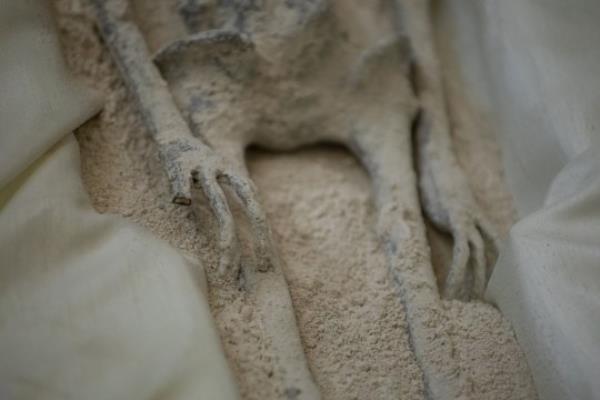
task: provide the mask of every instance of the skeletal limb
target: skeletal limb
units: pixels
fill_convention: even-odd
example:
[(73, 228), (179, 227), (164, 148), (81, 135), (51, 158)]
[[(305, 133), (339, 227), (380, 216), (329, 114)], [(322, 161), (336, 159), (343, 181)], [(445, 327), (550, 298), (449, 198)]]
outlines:
[[(219, 249), (221, 253), (219, 270), (223, 273), (230, 271), (232, 275), (236, 275), (240, 260), (239, 246), (235, 232), (235, 225), (218, 181), (220, 175), (228, 172), (228, 164), (220, 155), (192, 134), (187, 124), (183, 119), (166, 84), (155, 67), (149, 54), (143, 37), (133, 20), (126, 0), (92, 0), (96, 12), (98, 25), (101, 33), (110, 49), (128, 88), (134, 96), (145, 125), (158, 146), (160, 157), (167, 174), (173, 195), (173, 202), (182, 205), (191, 205), (191, 180), (199, 184), (203, 190), (219, 225)], [(265, 247), (269, 235), (264, 225), (254, 224), (258, 245)], [(263, 250), (258, 253), (264, 256), (258, 261), (261, 269), (267, 269), (271, 262), (269, 251)], [(238, 191), (245, 204), (256, 204), (253, 191)], [(246, 185), (250, 185), (246, 178)]]
[[(301, 342), (293, 309), (292, 300), (283, 273), (283, 261), (280, 257), (276, 256), (270, 269), (266, 271), (260, 271), (249, 266), (244, 268), (245, 288), (248, 293), (252, 295), (260, 312), (263, 326), (276, 356), (276, 368), (275, 377), (281, 380), (284, 390), (284, 398), (298, 400), (317, 400), (321, 398), (319, 389), (315, 383), (306, 361), (303, 346)], [(211, 146), (226, 158), (231, 168), (236, 173), (223, 175), (222, 179), (239, 195), (246, 191), (253, 191), (253, 185), (246, 186), (247, 179), (240, 180), (239, 177), (248, 177), (248, 172), (244, 160), (245, 143), (241, 140), (234, 141), (218, 140), (211, 140)], [(266, 218), (260, 208), (259, 203), (253, 204), (244, 204), (247, 216), (251, 223), (267, 224)], [(246, 196), (251, 199), (255, 196)]]
[[(220, 272), (231, 271), (230, 276), (235, 276), (240, 256), (233, 218), (220, 182), (230, 185), (240, 200), (257, 239), (255, 243), (255, 257), (259, 260), (256, 264), (245, 269), (246, 289), (254, 295), (262, 314), (263, 322), (276, 354), (278, 372), (286, 389), (284, 394), (291, 399), (319, 399), (320, 395), (308, 368), (298, 331), (290, 295), (277, 257), (272, 251), (270, 234), (265, 215), (257, 199), (256, 191), (244, 168), (232, 162), (232, 158), (225, 159), (216, 151), (191, 134), (189, 127), (182, 117), (166, 84), (152, 62), (141, 33), (130, 17), (126, 0), (92, 0), (96, 10), (99, 28), (117, 63), (128, 88), (135, 97), (145, 125), (156, 142), (171, 185), (175, 203), (185, 205), (191, 204), (190, 179), (199, 184), (208, 200), (219, 226)], [(236, 159), (244, 159), (242, 149)]]
[(422, 108), (422, 113), (417, 131), (418, 164), (420, 175), (421, 202), (428, 217), (439, 228), (452, 234), (454, 241), (453, 261), (449, 269), (444, 291), (445, 296), (452, 298), (482, 297), (491, 273), (491, 268), (497, 256), (497, 235), (478, 205), (472, 194), (467, 180), (458, 163), (452, 148), (449, 119), (447, 113), (441, 69), (436, 53), (431, 21), (429, 0), (396, 0), (400, 8), (399, 13), (402, 18), (402, 25), (412, 40), (415, 61), (412, 79)]
[[(254, 232), (265, 232), (265, 236), (256, 240), (255, 253), (259, 259), (266, 258), (265, 252), (272, 252), (270, 268), (248, 265), (243, 270), (245, 290), (254, 298), (260, 311), (263, 325), (276, 356), (277, 364), (276, 377), (280, 378), (287, 398), (312, 400), (320, 398), (320, 394), (309, 369), (299, 335), (291, 298), (283, 273), (282, 260), (277, 254), (273, 245), (266, 216), (258, 201), (254, 186), (250, 180), (244, 160), (245, 147), (248, 143), (244, 131), (230, 132), (209, 129), (202, 133), (211, 147), (226, 160), (227, 168), (219, 176), (219, 180), (233, 189), (242, 202), (246, 215)], [(182, 76), (181, 69), (186, 69), (194, 79), (201, 79), (207, 82), (216, 77), (212, 73), (220, 75), (227, 64), (221, 53), (232, 55), (240, 54), (242, 61), (245, 53), (251, 51), (237, 33), (225, 31), (205, 31), (172, 43), (156, 54), (155, 60), (167, 77), (173, 74), (173, 81)], [(174, 87), (173, 92), (178, 105), (189, 116), (191, 125), (195, 126), (206, 118), (202, 109), (198, 109), (193, 100), (203, 96), (202, 83), (198, 90), (179, 90)], [(216, 70), (208, 68), (202, 63), (205, 58), (212, 63), (218, 57), (220, 61)], [(232, 83), (231, 91), (236, 90)]]
[(441, 303), (435, 278), (433, 274), (417, 190), (416, 176), (413, 166), (409, 116), (403, 119), (400, 114), (386, 125), (385, 118), (364, 118), (358, 127), (363, 133), (351, 136), (351, 147), (366, 167), (372, 179), (378, 212), (377, 230), (385, 246), (388, 267), (406, 312), (410, 338), (414, 353), (423, 373), (427, 398), (434, 400), (450, 400), (465, 399), (466, 385), (453, 354), (453, 345), (443, 321), (446, 316)]

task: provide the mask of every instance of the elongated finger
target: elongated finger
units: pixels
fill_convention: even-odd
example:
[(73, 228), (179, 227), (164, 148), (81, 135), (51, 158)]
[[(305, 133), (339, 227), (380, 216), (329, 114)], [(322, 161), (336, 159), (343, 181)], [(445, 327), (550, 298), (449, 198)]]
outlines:
[(487, 284), (487, 270), (484, 241), (478, 229), (475, 226), (469, 238), (470, 246), (470, 250), (471, 266), (473, 270), (473, 285), (472, 296), (476, 298), (482, 298)]
[(477, 228), (480, 233), (485, 245), (486, 265), (486, 280), (489, 281), (494, 267), (499, 255), (500, 247), (498, 235), (490, 222), (484, 219), (479, 219), (477, 223)]
[(224, 193), (216, 180), (216, 177), (203, 175), (197, 178), (198, 182), (206, 197), (213, 213), (217, 221), (219, 231), (218, 246), (220, 253), (219, 272), (222, 276), (228, 271), (237, 272), (240, 260), (240, 251), (239, 244), (235, 230), (235, 223)]
[(242, 202), (244, 211), (249, 221), (254, 233), (255, 245), (255, 252), (257, 260), (257, 269), (264, 272), (271, 268), (273, 260), (272, 248), (270, 232), (265, 212), (257, 199), (257, 194), (252, 183), (246, 178), (241, 177), (228, 173), (221, 174)]
[(470, 251), (467, 238), (462, 232), (456, 232), (454, 236), (453, 256), (452, 263), (449, 269), (444, 290), (445, 297), (454, 299), (462, 297), (465, 295), (465, 283)]

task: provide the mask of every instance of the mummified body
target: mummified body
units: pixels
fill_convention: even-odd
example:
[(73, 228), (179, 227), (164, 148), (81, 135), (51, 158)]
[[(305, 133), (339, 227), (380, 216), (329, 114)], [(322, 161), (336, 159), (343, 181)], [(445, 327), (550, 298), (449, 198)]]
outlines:
[[(426, 1), (402, 0), (361, 1), (357, 0), (287, 0), (179, 1), (179, 17), (184, 35), (158, 51), (153, 60), (160, 74), (153, 64), (126, 0), (95, 1), (100, 26), (138, 103), (146, 124), (157, 143), (172, 186), (175, 202), (188, 205), (191, 201), (190, 178), (204, 193), (219, 224), (220, 271), (236, 271), (241, 261), (233, 218), (221, 185), (229, 185), (241, 200), (254, 231), (255, 245), (254, 263), (245, 262), (243, 274), (248, 290), (259, 290), (264, 279), (281, 279), (282, 303), (265, 324), (273, 330), (273, 341), (282, 352), (281, 363), (287, 364), (289, 387), (298, 388), (301, 398), (318, 398), (318, 390), (311, 382), (298, 338), (277, 345), (278, 335), (293, 335), (294, 319), (275, 249), (272, 245), (268, 225), (244, 164), (244, 150), (252, 144), (275, 150), (289, 150), (317, 142), (334, 142), (348, 147), (363, 163), (372, 178), (378, 210), (378, 231), (386, 246), (389, 267), (406, 310), (415, 352), (426, 377), (428, 391), (433, 398), (461, 398), (465, 384), (452, 358), (452, 346), (433, 345), (449, 339), (422, 316), (441, 313), (440, 300), (428, 253), (421, 208), (441, 228), (451, 232), (455, 240), (454, 257), (444, 290), (449, 297), (481, 296), (489, 275), (488, 265), (495, 250), (493, 234), (478, 209), (452, 153), (441, 78), (434, 51)], [(417, 160), (413, 156), (412, 131), (417, 130)]]

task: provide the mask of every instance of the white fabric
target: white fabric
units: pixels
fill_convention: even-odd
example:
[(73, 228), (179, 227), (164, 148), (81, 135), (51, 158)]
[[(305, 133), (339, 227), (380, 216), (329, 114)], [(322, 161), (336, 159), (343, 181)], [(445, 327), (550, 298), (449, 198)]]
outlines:
[(99, 215), (92, 208), (80, 181), (78, 149), (75, 139), (70, 134), (11, 186), (13, 193), (2, 193), (9, 199), (0, 212), (0, 252), (2, 259), (0, 272), (0, 399), (233, 399), (237, 397), (232, 377), (226, 365), (204, 296), (204, 277), (200, 266), (185, 259), (169, 246), (116, 216)]
[(0, 399), (182, 399), (238, 399), (237, 389), (223, 354), (205, 297), (205, 282), (202, 268), (147, 232), (115, 216), (100, 215), (93, 210), (81, 182), (78, 147), (70, 131), (96, 111), (96, 104), (91, 95), (73, 82), (63, 68), (57, 41), (44, 0), (0, 1), (0, 175), (0, 364)]
[(83, 87), (68, 76), (59, 48), (58, 38), (54, 33), (53, 20), (46, 1), (32, 0), (13, 1), (5, 0), (0, 2), (0, 172), (0, 188), (6, 184), (70, 130), (85, 121), (98, 107), (98, 102)]
[(593, 0), (447, 0), (440, 3), (440, 22), (447, 30), (459, 71), (457, 78), (467, 88), (471, 102), (490, 115), (503, 148), (506, 173), (521, 219), (514, 227), (493, 274), (487, 295), (512, 322), (520, 342), (526, 352), (541, 400), (600, 399), (600, 149), (598, 133), (600, 126), (600, 80), (597, 75), (600, 62), (600, 2)]
[[(116, 399), (159, 398), (178, 399), (237, 399), (235, 386), (222, 354), (203, 294), (201, 268), (142, 230), (115, 217), (97, 215), (91, 207), (80, 182), (77, 148), (72, 136), (57, 142), (92, 113), (96, 103), (65, 73), (48, 13), (42, 0), (0, 1), (0, 302), (0, 399)], [(450, 29), (461, 78), (475, 104), (491, 115), (504, 150), (507, 176), (522, 220), (513, 229), (491, 280), (488, 296), (509, 317), (526, 352), (542, 399), (593, 399), (600, 393), (600, 167), (598, 142), (600, 81), (595, 75), (600, 61), (600, 4), (595, 0), (446, 0), (441, 3), (441, 24)]]

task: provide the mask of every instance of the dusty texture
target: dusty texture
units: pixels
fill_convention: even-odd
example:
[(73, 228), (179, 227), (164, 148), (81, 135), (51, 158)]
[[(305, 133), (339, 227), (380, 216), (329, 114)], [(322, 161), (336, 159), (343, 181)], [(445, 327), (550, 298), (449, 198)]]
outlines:
[[(263, 198), (273, 221), (276, 238), (288, 263), (287, 277), (298, 309), (298, 321), (308, 354), (325, 398), (341, 399), (388, 398), (422, 399), (421, 374), (409, 346), (406, 322), (395, 292), (389, 281), (384, 254), (373, 230), (374, 211), (371, 202), (368, 179), (358, 163), (340, 148), (317, 148), (289, 155), (254, 153), (249, 157), (253, 175), (264, 194)], [(302, 190), (308, 186), (312, 187), (311, 191)]]
[[(189, 188), (192, 175), (211, 208), (218, 225), (217, 248), (221, 255), (219, 270), (236, 272), (241, 259), (240, 274), (230, 274), (229, 285), (243, 289), (246, 301), (255, 303), (261, 324), (276, 357), (274, 377), (291, 397), (316, 400), (319, 392), (308, 368), (295, 319), (289, 291), (269, 232), (267, 219), (247, 171), (243, 153), (252, 143), (281, 152), (328, 140), (346, 146), (361, 162), (370, 174), (376, 207), (376, 231), (386, 251), (387, 264), (405, 313), (413, 352), (422, 371), (425, 391), (432, 400), (471, 398), (469, 382), (459, 368), (430, 261), (422, 211), (439, 227), (451, 233), (454, 240), (453, 256), (443, 288), (446, 297), (482, 297), (496, 251), (496, 234), (472, 195), (466, 179), (452, 151), (442, 80), (436, 58), (427, 2), (383, 0), (371, 5), (360, 1), (318, 0), (313, 3), (269, 1), (254, 4), (250, 1), (205, 3), (202, 7), (195, 1), (178, 2), (183, 8), (166, 9), (162, 1), (140, 13), (136, 3), (125, 0), (94, 0), (97, 25), (144, 120), (144, 126), (156, 143), (177, 204), (194, 205)], [(185, 36), (174, 41), (165, 40), (152, 60), (144, 37), (153, 35), (140, 29), (149, 14), (162, 16), (165, 27), (188, 24)], [(246, 240), (254, 244), (254, 251), (240, 258), (236, 229), (239, 223), (233, 217), (223, 191), (224, 185), (233, 190), (252, 229)], [(199, 31), (188, 22), (200, 18), (217, 30)], [(416, 151), (419, 174), (414, 173), (413, 146)], [(411, 139), (413, 129), (416, 133), (416, 145)]]
[[(275, 242), (287, 264), (285, 270), (297, 314), (298, 323), (312, 370), (325, 398), (333, 399), (372, 398), (423, 398), (422, 377), (409, 346), (405, 317), (387, 273), (384, 254), (374, 233), (375, 220), (369, 181), (357, 162), (343, 150), (321, 147), (291, 154), (251, 153), (248, 158), (251, 175), (257, 184), (275, 235)], [(191, 209), (170, 204), (168, 183), (159, 164), (157, 151), (144, 130), (106, 50), (100, 45), (89, 16), (76, 1), (58, 2), (61, 29), (70, 66), (90, 84), (105, 94), (107, 102), (104, 112), (79, 130), (84, 182), (99, 212), (118, 213), (140, 223), (176, 246), (202, 259), (208, 270), (212, 307), (228, 358), (239, 379), (243, 397), (249, 399), (280, 399), (285, 389), (278, 384), (272, 361), (274, 355), (257, 315), (256, 306), (239, 291), (215, 284), (213, 267), (217, 261), (210, 238), (214, 235), (210, 212), (201, 204), (194, 220)], [(525, 362), (508, 325), (494, 308), (482, 304), (445, 303), (446, 330), (454, 337), (458, 360), (476, 398), (503, 399), (535, 398)], [(490, 218), (506, 229), (510, 222), (506, 216), (512, 212), (505, 192), (495, 182), (502, 183), (495, 146), (486, 138), (460, 136), (461, 143), (468, 145), (469, 151), (459, 152), (460, 160), (469, 172), (485, 170), (471, 175), (474, 191), (482, 204), (489, 205)], [(489, 155), (484, 168), (474, 164), (472, 152)], [(446, 260), (444, 246), (435, 247), (440, 260)]]

